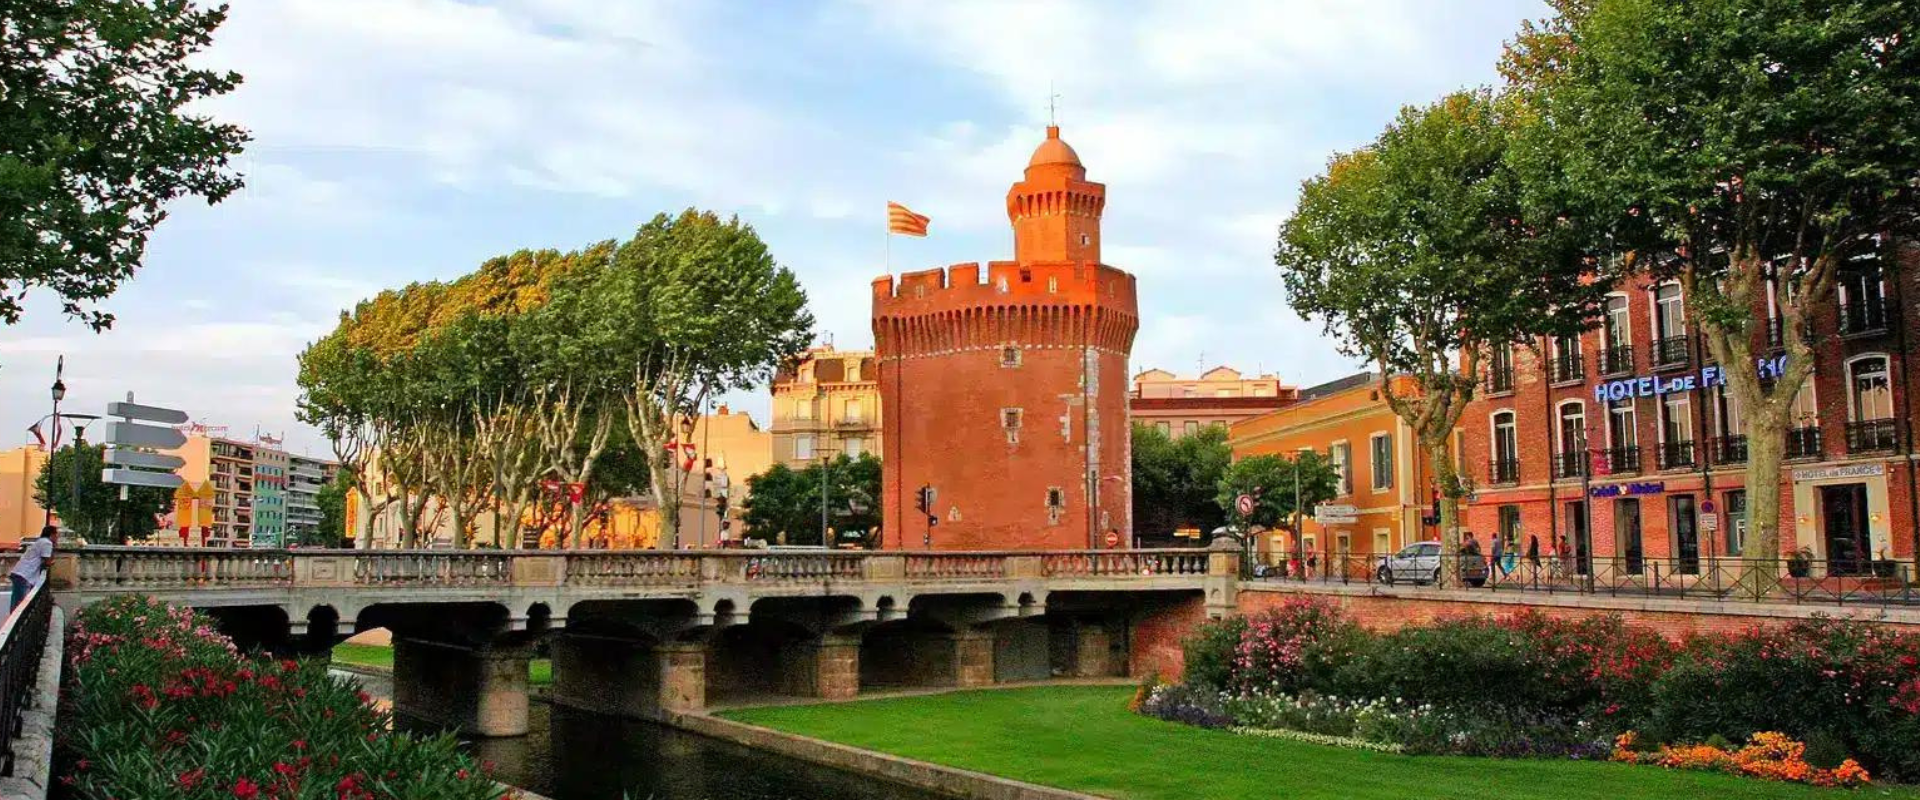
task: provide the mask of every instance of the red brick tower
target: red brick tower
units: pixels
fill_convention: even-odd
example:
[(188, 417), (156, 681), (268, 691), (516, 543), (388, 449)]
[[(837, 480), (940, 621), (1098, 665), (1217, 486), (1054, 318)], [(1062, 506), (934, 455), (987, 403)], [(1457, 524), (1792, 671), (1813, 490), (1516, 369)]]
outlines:
[[(1139, 322), (1134, 277), (1098, 262), (1105, 186), (1087, 181), (1079, 157), (1052, 126), (1006, 199), (1017, 260), (989, 263), (983, 282), (980, 264), (962, 264), (874, 280), (873, 318), (883, 415), (884, 547), (959, 550), (1104, 548), (1110, 530), (1124, 547), (1130, 532), (1130, 444), (1127, 405), (1129, 352)], [(935, 527), (917, 507), (917, 493), (922, 486), (933, 486)]]

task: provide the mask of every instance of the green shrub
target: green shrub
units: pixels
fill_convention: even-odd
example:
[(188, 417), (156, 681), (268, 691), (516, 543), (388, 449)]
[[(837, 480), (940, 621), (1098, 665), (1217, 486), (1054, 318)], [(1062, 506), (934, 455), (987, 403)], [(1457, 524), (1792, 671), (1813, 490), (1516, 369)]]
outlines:
[(1842, 739), (1826, 729), (1819, 729), (1808, 735), (1804, 741), (1805, 747), (1803, 760), (1810, 765), (1822, 769), (1836, 769), (1850, 756), (1847, 746)]
[(1234, 654), (1249, 625), (1245, 617), (1234, 616), (1203, 622), (1184, 642), (1184, 680), (1189, 684), (1217, 691), (1229, 686), (1232, 681)]
[(128, 798), (355, 800), (494, 800), (504, 790), (478, 773), (450, 736), (421, 739), (389, 732), (391, 720), (349, 682), (329, 676), (324, 663), (245, 657), (198, 614), (145, 598), (126, 596), (82, 609), (69, 630), (57, 758), (65, 796), (85, 800)]
[(1740, 633), (1703, 636), (1691, 640), (1652, 688), (1654, 712), (1646, 734), (1666, 742), (1700, 741), (1714, 735), (1740, 742), (1757, 732), (1775, 730), (1809, 743), (1818, 733), (1831, 738), (1839, 750), (1854, 757), (1877, 776), (1906, 782), (1920, 779), (1920, 636), (1868, 623), (1818, 617), (1781, 626), (1759, 626)]

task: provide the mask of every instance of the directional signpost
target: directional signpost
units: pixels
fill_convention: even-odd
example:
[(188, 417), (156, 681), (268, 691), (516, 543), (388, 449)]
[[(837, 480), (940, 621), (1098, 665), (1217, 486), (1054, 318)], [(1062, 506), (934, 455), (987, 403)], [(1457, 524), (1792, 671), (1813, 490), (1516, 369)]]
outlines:
[[(149, 452), (144, 449), (169, 449), (184, 446), (187, 436), (170, 426), (186, 422), (188, 416), (181, 411), (133, 403), (130, 394), (128, 401), (108, 403), (107, 416), (121, 418), (107, 422), (105, 464), (101, 474), (103, 482), (111, 484), (172, 489), (182, 486), (183, 480), (173, 472), (186, 464), (180, 457)], [(141, 424), (135, 420), (162, 423), (158, 425)]]
[(1316, 506), (1314, 510), (1314, 518), (1317, 523), (1324, 525), (1347, 524), (1353, 524), (1357, 522), (1357, 508), (1351, 505), (1340, 505), (1323, 503)]

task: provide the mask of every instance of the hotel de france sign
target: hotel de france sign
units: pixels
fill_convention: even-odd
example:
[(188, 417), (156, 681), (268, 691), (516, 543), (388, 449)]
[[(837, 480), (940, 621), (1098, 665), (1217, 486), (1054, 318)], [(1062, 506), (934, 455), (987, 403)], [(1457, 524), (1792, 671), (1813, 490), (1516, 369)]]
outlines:
[[(1641, 397), (1657, 396), (1680, 392), (1688, 392), (1720, 386), (1725, 383), (1725, 372), (1720, 366), (1707, 366), (1694, 373), (1671, 377), (1651, 376), (1636, 376), (1596, 384), (1594, 388), (1596, 401), (1603, 403)], [(1757, 370), (1762, 380), (1775, 380), (1785, 371), (1786, 355), (1756, 359)]]

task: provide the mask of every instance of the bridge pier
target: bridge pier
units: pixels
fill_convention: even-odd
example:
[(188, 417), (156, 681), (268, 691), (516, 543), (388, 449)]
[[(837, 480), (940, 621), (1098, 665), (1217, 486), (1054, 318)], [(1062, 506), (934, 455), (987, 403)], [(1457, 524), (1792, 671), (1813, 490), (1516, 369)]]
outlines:
[(1090, 620), (1073, 619), (1053, 630), (1056, 665), (1063, 677), (1080, 678), (1111, 677), (1124, 674), (1123, 670), (1116, 668), (1113, 653), (1114, 638), (1105, 620)]
[(528, 669), (532, 647), (523, 643), (492, 643), (473, 645), (399, 637), (394, 638), (394, 674), (393, 709), (397, 713), (481, 737), (519, 736), (528, 732)]
[(555, 703), (592, 712), (657, 720), (681, 713), (698, 712), (706, 707), (707, 644), (703, 642), (671, 642), (655, 643), (611, 637), (564, 634), (549, 640), (555, 680), (550, 696)]
[(829, 633), (810, 640), (797, 641), (784, 646), (780, 660), (782, 693), (796, 696), (827, 699), (848, 699), (857, 695), (860, 685), (860, 660), (861, 638), (858, 633)]

